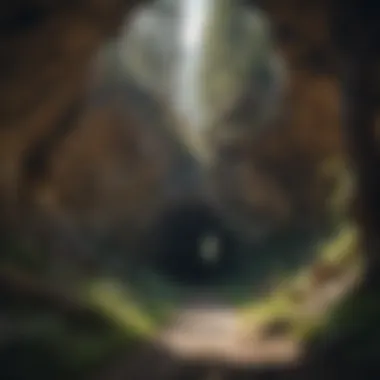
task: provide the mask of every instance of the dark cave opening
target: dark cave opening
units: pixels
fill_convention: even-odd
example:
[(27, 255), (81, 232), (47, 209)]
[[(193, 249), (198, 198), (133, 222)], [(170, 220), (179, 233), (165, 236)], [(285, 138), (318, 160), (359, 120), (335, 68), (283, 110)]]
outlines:
[(160, 275), (176, 285), (193, 287), (202, 286), (211, 286), (228, 281), (238, 276), (240, 263), (236, 248), (236, 242), (233, 235), (224, 228), (218, 215), (210, 208), (202, 204), (186, 204), (175, 208), (167, 212), (162, 219), (157, 229), (152, 264), (154, 270)]

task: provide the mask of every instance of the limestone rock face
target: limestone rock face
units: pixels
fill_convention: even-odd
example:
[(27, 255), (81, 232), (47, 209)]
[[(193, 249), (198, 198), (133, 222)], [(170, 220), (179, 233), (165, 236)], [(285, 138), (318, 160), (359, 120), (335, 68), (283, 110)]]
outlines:
[(14, 210), (19, 200), (18, 186), (23, 182), (25, 160), (31, 150), (42, 140), (62, 129), (62, 121), (71, 110), (72, 106), (83, 98), (89, 62), (102, 42), (116, 33), (120, 24), (124, 19), (124, 15), (135, 1), (86, 1), (72, 2), (58, 1), (53, 3), (37, 1), (27, 1), (6, 2), (1, 7), (1, 52), (2, 60), (0, 74), (1, 90), (0, 94), (1, 156), (0, 182), (2, 206)]
[[(9, 15), (25, 23), (23, 32), (9, 29), (2, 34), (4, 52), (1, 98), (1, 118), (0, 189), (6, 224), (12, 219), (33, 225), (33, 215), (47, 215), (61, 224), (105, 234), (125, 228), (124, 241), (159, 218), (161, 208), (175, 200), (197, 197), (206, 198), (219, 212), (226, 225), (249, 238), (267, 237), (290, 226), (316, 228), (327, 222), (331, 209), (329, 201), (336, 187), (342, 156), (339, 109), (340, 97), (335, 68), (335, 59), (327, 29), (326, 15), (322, 7), (312, 6), (298, 7), (273, 1), (265, 2), (264, 9), (273, 22), (271, 28), (276, 39), (269, 43), (286, 62), (286, 83), (279, 113), (271, 110), (273, 98), (263, 96), (263, 91), (250, 92), (254, 84), (269, 85), (253, 75), (247, 86), (241, 85), (249, 70), (241, 77), (235, 73), (230, 77), (236, 79), (234, 99), (209, 128), (230, 133), (205, 133), (201, 139), (207, 142), (207, 151), (213, 158), (213, 164), (205, 169), (191, 157), (191, 139), (185, 134), (174, 137), (173, 128), (184, 130), (190, 127), (173, 116), (173, 106), (164, 94), (140, 88), (141, 80), (129, 71), (129, 80), (118, 57), (108, 57), (106, 68), (93, 70), (99, 48), (120, 37), (125, 31), (121, 26), (126, 24), (125, 11), (133, 4), (116, 1), (105, 3), (88, 1), (76, 5), (56, 3), (55, 7), (36, 2), (33, 19), (27, 20), (12, 7), (5, 8)], [(159, 88), (166, 79), (141, 65), (141, 71), (153, 87)], [(258, 133), (257, 121), (258, 113), (264, 106), (275, 115)], [(214, 66), (221, 69), (226, 59), (218, 65), (214, 58)], [(263, 69), (271, 60), (261, 59)], [(307, 22), (318, 16), (319, 23)], [(204, 92), (211, 87), (204, 83)]]

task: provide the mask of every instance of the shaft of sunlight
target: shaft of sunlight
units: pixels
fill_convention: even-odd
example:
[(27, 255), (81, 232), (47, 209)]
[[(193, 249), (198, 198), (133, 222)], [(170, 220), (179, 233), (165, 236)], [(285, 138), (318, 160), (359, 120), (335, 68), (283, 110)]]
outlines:
[(204, 45), (204, 38), (206, 25), (210, 15), (211, 5), (210, 0), (182, 0), (179, 5), (180, 7), (180, 31), (179, 35), (181, 52), (180, 57), (180, 63), (178, 66), (178, 78), (176, 82), (177, 90), (175, 92), (175, 99), (178, 103), (178, 108), (192, 128), (200, 128), (204, 117), (204, 111), (200, 95), (199, 80), (202, 67), (202, 60)]

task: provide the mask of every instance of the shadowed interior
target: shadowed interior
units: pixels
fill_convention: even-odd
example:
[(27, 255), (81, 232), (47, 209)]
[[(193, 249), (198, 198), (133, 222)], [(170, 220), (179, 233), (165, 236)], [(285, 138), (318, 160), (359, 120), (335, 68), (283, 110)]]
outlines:
[(223, 227), (219, 218), (210, 208), (202, 204), (194, 204), (190, 203), (176, 207), (166, 212), (158, 226), (153, 246), (154, 254), (152, 265), (155, 271), (177, 285), (194, 286), (216, 285), (220, 282), (225, 281), (239, 273), (240, 261), (235, 251), (236, 247), (233, 236)]

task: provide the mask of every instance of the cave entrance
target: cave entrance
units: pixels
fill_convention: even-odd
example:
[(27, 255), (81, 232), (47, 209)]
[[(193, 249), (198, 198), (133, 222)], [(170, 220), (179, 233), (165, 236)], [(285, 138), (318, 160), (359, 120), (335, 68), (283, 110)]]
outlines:
[(178, 207), (166, 213), (160, 224), (154, 249), (155, 253), (153, 263), (154, 270), (160, 275), (180, 286), (212, 286), (229, 280), (237, 275), (239, 270), (239, 260), (235, 251), (236, 244), (232, 235), (224, 229), (217, 215), (205, 205), (191, 205)]

